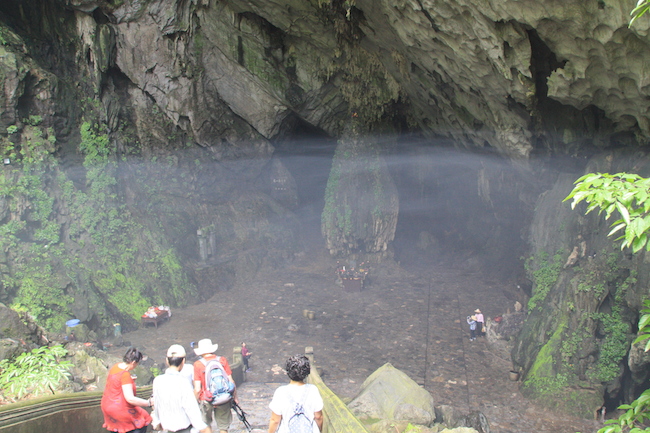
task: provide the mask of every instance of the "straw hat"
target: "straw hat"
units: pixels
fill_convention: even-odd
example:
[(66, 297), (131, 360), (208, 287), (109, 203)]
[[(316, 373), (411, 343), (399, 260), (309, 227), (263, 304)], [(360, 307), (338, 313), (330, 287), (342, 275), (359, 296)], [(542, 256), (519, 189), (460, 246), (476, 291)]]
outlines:
[(204, 354), (213, 353), (218, 349), (218, 344), (213, 344), (211, 340), (212, 339), (203, 339), (198, 342), (197, 346), (194, 350), (197, 356), (206, 355)]
[(477, 309), (473, 312), (477, 313), (481, 313), (481, 310), (479, 309)]

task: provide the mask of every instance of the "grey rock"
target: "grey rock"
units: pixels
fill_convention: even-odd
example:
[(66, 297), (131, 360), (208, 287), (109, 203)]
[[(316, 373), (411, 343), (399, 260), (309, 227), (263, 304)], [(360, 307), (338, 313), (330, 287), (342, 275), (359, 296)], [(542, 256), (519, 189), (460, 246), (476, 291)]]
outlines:
[(351, 411), (361, 420), (405, 420), (415, 424), (428, 425), (434, 422), (435, 416), (433, 397), (404, 373), (387, 363), (371, 374), (364, 382), (359, 393), (348, 405)]

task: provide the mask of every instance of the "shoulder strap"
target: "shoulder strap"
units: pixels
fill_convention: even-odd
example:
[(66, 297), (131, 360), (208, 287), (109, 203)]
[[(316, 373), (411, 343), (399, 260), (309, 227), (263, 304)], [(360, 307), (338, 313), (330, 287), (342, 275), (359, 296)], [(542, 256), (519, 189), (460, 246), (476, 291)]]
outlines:
[(308, 393), (307, 383), (300, 388), (304, 388), (302, 389), (302, 393), (301, 397), (298, 402), (292, 399), (292, 403), (294, 403), (294, 413), (295, 411), (295, 404), (298, 403), (302, 407), (304, 412), (304, 404), (307, 399)]

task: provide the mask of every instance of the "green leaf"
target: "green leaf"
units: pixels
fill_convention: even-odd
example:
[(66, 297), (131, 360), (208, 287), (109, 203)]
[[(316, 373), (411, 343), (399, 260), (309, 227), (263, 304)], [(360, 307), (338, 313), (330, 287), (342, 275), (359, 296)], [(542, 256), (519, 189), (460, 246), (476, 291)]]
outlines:
[(612, 229), (608, 234), (608, 236), (610, 236), (614, 234), (623, 228), (627, 226), (626, 225), (625, 223), (621, 223), (612, 228)]
[(618, 201), (616, 201), (615, 204), (617, 209), (621, 215), (624, 221), (628, 224), (630, 224), (630, 218), (629, 214), (628, 209), (624, 206)]
[(646, 234), (642, 234), (641, 236), (633, 240), (632, 246), (634, 254), (635, 253), (637, 252), (645, 246), (647, 242), (647, 238)]

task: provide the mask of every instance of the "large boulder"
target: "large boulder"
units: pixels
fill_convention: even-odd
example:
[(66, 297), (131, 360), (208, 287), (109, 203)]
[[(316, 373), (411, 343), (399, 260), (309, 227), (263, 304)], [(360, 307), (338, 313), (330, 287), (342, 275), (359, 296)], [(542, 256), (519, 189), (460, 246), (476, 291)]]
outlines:
[(42, 328), (35, 324), (31, 318), (26, 314), (17, 312), (0, 303), (0, 359), (5, 359), (12, 358), (24, 352), (31, 350), (39, 345), (47, 344), (48, 340)]
[(386, 363), (369, 376), (364, 382), (358, 395), (349, 403), (348, 407), (362, 422), (373, 423), (379, 420), (401, 420), (420, 425), (431, 425), (435, 419), (434, 399), (431, 395), (403, 372), (393, 367), (390, 363)]

